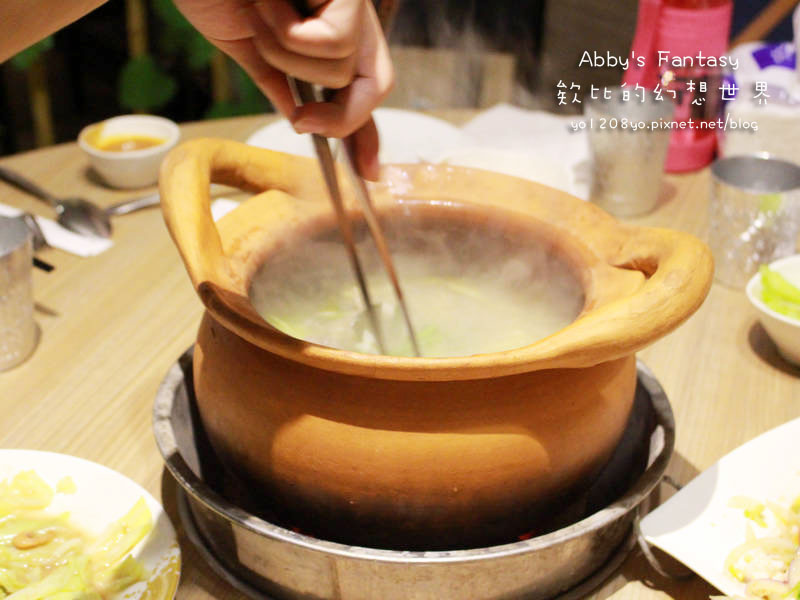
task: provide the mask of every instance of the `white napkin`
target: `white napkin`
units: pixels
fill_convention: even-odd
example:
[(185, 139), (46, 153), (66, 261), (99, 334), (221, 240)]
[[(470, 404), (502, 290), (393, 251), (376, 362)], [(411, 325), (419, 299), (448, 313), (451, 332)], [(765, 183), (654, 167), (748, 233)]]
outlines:
[(234, 209), (239, 205), (239, 202), (227, 198), (221, 197), (214, 200), (211, 205), (211, 210), (214, 221), (217, 221)]
[[(39, 216), (35, 216), (36, 221), (49, 245), (83, 257), (93, 256), (102, 253), (113, 245), (112, 239), (94, 238), (77, 234), (66, 229), (53, 220)], [(10, 217), (16, 217), (24, 214), (20, 209), (0, 203), (0, 215)]]
[(547, 184), (587, 200), (589, 193), (589, 153), (588, 136), (585, 129), (574, 130), (572, 124), (583, 119), (579, 116), (561, 116), (542, 111), (527, 110), (506, 104), (499, 104), (482, 112), (461, 128), (474, 145), (453, 150), (439, 158), (442, 162), (489, 169)]
[[(35, 216), (36, 221), (41, 229), (47, 241), (48, 245), (82, 257), (88, 257), (98, 255), (113, 246), (113, 239), (96, 238), (80, 235), (68, 230), (53, 220), (39, 216)], [(213, 217), (215, 221), (234, 209), (240, 203), (226, 198), (217, 198), (212, 204), (211, 208)], [(0, 216), (15, 217), (22, 215), (23, 211), (15, 207), (0, 203)]]

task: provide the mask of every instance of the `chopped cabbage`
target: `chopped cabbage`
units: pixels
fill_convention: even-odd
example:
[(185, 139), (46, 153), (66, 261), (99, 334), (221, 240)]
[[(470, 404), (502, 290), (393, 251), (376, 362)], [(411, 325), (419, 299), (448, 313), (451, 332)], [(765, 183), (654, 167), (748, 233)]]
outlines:
[(762, 299), (767, 306), (779, 313), (794, 319), (800, 319), (800, 289), (787, 280), (782, 274), (772, 269), (765, 265), (762, 265), (759, 270), (761, 276), (762, 288)]
[(745, 542), (733, 549), (725, 559), (724, 570), (737, 580), (746, 584), (744, 596), (724, 597), (711, 597), (732, 600), (800, 600), (800, 513), (800, 497), (788, 508), (771, 501), (764, 502), (740, 496), (731, 499), (729, 506), (742, 510), (745, 517), (758, 524), (765, 532), (758, 537), (748, 523)]
[(33, 471), (24, 471), (19, 473), (10, 480), (0, 482), (0, 516), (16, 510), (42, 509), (50, 505), (54, 496), (52, 488)]
[(33, 471), (25, 471), (8, 480), (0, 482), (0, 600), (100, 600), (148, 577), (144, 566), (129, 553), (152, 529), (152, 516), (143, 498), (137, 501), (127, 514), (109, 526), (98, 539), (92, 540), (69, 520), (69, 514), (54, 514), (47, 512), (56, 492)]

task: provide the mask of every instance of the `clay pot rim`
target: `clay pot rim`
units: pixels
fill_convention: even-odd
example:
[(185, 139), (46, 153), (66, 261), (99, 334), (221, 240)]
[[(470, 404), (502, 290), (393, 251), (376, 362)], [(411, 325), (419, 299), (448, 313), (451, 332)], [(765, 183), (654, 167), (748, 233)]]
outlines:
[[(442, 165), (416, 164), (385, 167), (384, 172), (400, 177), (373, 187), (373, 200), (409, 193), (420, 199), (480, 205), (485, 211), (505, 209), (535, 217), (560, 231), (585, 241), (604, 274), (596, 280), (594, 304), (567, 327), (530, 345), (501, 352), (449, 358), (403, 357), (360, 354), (299, 341), (273, 329), (253, 310), (243, 278), (246, 274), (231, 264), (230, 258), (255, 223), (265, 226), (307, 216), (303, 212), (327, 196), (315, 159), (282, 154), (226, 140), (200, 139), (184, 143), (172, 151), (163, 164), (160, 186), (164, 216), (194, 285), (206, 308), (217, 321), (256, 346), (314, 367), (348, 374), (384, 379), (426, 381), (489, 378), (546, 369), (586, 367), (630, 355), (674, 329), (699, 307), (710, 289), (713, 267), (710, 250), (699, 240), (687, 233), (622, 224), (594, 205), (547, 186), (493, 172)], [(263, 192), (224, 217), (217, 228), (211, 216), (209, 189), (212, 182)], [(339, 177), (346, 204), (356, 205), (345, 173)], [(270, 195), (270, 207), (258, 212), (251, 208)]]
[[(378, 216), (385, 216), (394, 212), (404, 212), (409, 208), (420, 213), (429, 213), (419, 217), (423, 220), (449, 222), (465, 220), (471, 216), (485, 216), (491, 224), (521, 235), (526, 231), (544, 239), (544, 244), (551, 245), (581, 288), (584, 298), (583, 306), (568, 326), (581, 317), (593, 303), (595, 283), (591, 266), (591, 252), (574, 236), (556, 235), (543, 220), (494, 208), (492, 214), (487, 213), (490, 207), (456, 200), (422, 200), (412, 195), (394, 196), (392, 204), (378, 207)], [(258, 315), (265, 337), (257, 345), (288, 358), (307, 364), (313, 364), (319, 360), (338, 362), (342, 365), (407, 370), (444, 371), (478, 366), (485, 361), (494, 365), (517, 360), (509, 357), (560, 333), (560, 329), (529, 344), (499, 351), (452, 357), (411, 357), (371, 354), (332, 347), (294, 337), (274, 327)], [(252, 282), (258, 271), (276, 248), (257, 238), (255, 244), (237, 250), (230, 258), (235, 263), (237, 259), (242, 260), (241, 280), (249, 298)], [(325, 214), (301, 224), (290, 235), (301, 237), (334, 229), (336, 224), (334, 215), (330, 214), (325, 206)], [(352, 219), (363, 220), (363, 213), (354, 210), (350, 215)], [(461, 379), (461, 377), (441, 377), (441, 373), (432, 379)], [(222, 229), (227, 224), (224, 216), (219, 224)], [(259, 202), (256, 196), (244, 202)], [(316, 365), (329, 370), (345, 370)], [(531, 369), (522, 369), (517, 372), (526, 372)], [(518, 373), (509, 371), (509, 375)]]

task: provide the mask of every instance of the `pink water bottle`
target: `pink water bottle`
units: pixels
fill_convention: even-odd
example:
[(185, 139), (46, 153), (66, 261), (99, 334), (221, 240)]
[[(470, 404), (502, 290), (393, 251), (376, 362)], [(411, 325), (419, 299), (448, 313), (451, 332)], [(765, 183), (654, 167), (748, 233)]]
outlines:
[(633, 55), (644, 57), (644, 67), (640, 67), (635, 58), (631, 62), (632, 66), (625, 74), (624, 82), (630, 85), (638, 84), (651, 89), (660, 87), (664, 96), (675, 100), (675, 127), (672, 132), (665, 168), (669, 172), (682, 172), (702, 168), (713, 160), (716, 147), (716, 106), (720, 95), (721, 71), (715, 63), (727, 51), (733, 7), (733, 0), (640, 0), (637, 29), (632, 50)]

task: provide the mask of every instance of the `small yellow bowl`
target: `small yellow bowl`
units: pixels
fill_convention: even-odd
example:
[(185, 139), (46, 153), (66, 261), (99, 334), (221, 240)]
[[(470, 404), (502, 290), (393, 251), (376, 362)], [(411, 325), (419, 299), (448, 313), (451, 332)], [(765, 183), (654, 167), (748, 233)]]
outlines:
[[(746, 294), (751, 303), (759, 312), (759, 320), (776, 346), (781, 356), (790, 363), (800, 367), (800, 320), (782, 314), (768, 307), (762, 299), (762, 289), (761, 275), (757, 273), (751, 278), (746, 287)], [(782, 275), (792, 284), (800, 287), (800, 253), (773, 262), (768, 266)]]
[(180, 134), (177, 124), (166, 118), (150, 115), (124, 115), (86, 126), (78, 135), (78, 145), (89, 157), (91, 165), (106, 183), (115, 188), (139, 188), (152, 185), (157, 182), (160, 165), (167, 152), (177, 144)]

